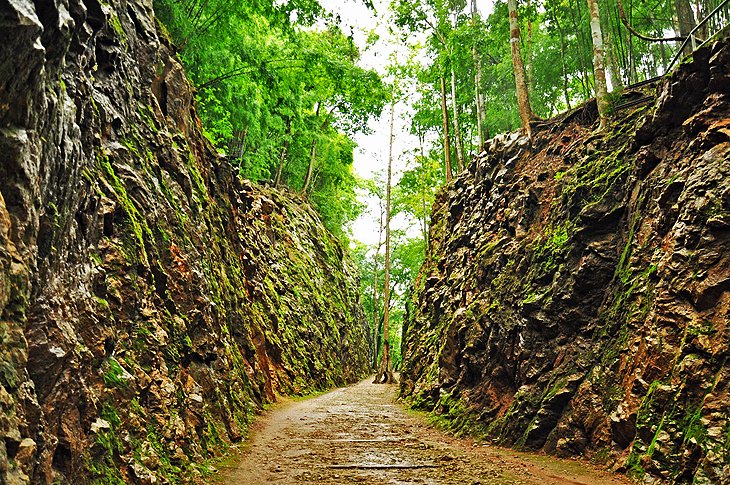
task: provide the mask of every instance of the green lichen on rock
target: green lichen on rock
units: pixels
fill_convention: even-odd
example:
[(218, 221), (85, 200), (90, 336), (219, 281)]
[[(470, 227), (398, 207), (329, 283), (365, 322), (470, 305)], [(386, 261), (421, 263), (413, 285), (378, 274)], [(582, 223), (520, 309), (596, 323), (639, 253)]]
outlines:
[(730, 81), (730, 45), (727, 40), (699, 50), (693, 63), (684, 66), (657, 87), (657, 105), (621, 112), (606, 133), (595, 133), (590, 126), (590, 107), (583, 107), (551, 122), (549, 130), (536, 129), (531, 144), (517, 135), (498, 136), (438, 197), (433, 210), (429, 253), (414, 288), (404, 344), (401, 394), (415, 407), (429, 411), (442, 426), (512, 446), (543, 450), (563, 456), (583, 455), (639, 478), (677, 483), (718, 483), (728, 477), (727, 429), (730, 394), (727, 365), (730, 292), (726, 275), (730, 256), (726, 196), (730, 187), (730, 142), (723, 133), (730, 108), (723, 86)]
[[(133, 0), (111, 4), (72, 0), (66, 10), (91, 13), (59, 26), (7, 25), (0, 34), (27, 82), (20, 91), (2, 94), (24, 114), (12, 122), (14, 129), (0, 131), (4, 167), (20, 176), (0, 177), (0, 409), (4, 417), (0, 453), (0, 483), (203, 483), (210, 471), (206, 464), (244, 438), (257, 412), (281, 394), (304, 394), (352, 382), (368, 373), (368, 340), (355, 266), (306, 201), (295, 194), (241, 180), (227, 161), (219, 157), (200, 132), (191, 88), (169, 42), (155, 24), (149, 4)], [(56, 46), (37, 55), (41, 35)], [(14, 204), (4, 204), (11, 193)]]

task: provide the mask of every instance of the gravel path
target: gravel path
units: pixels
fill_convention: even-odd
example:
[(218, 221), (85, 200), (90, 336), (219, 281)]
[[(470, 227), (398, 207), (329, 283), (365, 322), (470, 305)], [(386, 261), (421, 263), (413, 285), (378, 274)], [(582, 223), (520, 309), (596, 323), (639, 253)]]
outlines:
[(521, 484), (557, 485), (572, 484), (600, 485), (629, 484), (627, 480), (578, 462), (477, 444), (471, 440), (455, 438), (428, 425), (422, 415), (405, 411), (395, 400), (396, 387), (371, 384), (371, 379), (303, 401), (286, 401), (261, 416), (252, 430), (252, 436), (241, 452), (240, 460), (234, 467), (223, 468), (219, 482), (232, 485), (251, 485), (267, 483), (297, 484), (314, 482), (328, 484), (364, 483), (373, 484)]

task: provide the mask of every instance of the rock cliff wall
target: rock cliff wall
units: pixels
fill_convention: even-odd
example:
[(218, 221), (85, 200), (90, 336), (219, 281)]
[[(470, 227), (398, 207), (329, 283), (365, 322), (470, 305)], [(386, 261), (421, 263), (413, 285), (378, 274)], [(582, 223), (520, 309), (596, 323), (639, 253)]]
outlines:
[(0, 483), (158, 483), (180, 479), (187, 483), (206, 470), (197, 465), (246, 433), (252, 414), (277, 393), (298, 393), (353, 381), (368, 371), (368, 343), (354, 267), (308, 205), (293, 195), (239, 181), (226, 161), (216, 155), (201, 134), (191, 89), (165, 35), (155, 23), (151, 0), (59, 0), (55, 1), (1, 0), (0, 13)]
[(402, 392), (416, 406), (434, 412), (450, 428), (519, 447), (544, 450), (563, 456), (585, 455), (643, 480), (682, 483), (730, 483), (730, 383), (728, 317), (730, 310), (730, 44), (727, 36), (702, 49), (657, 87), (655, 105), (620, 111), (606, 134), (595, 133), (595, 103), (539, 128), (532, 146), (516, 135), (494, 139), (460, 176), (441, 193), (433, 208), (430, 253), (417, 280), (405, 336)]

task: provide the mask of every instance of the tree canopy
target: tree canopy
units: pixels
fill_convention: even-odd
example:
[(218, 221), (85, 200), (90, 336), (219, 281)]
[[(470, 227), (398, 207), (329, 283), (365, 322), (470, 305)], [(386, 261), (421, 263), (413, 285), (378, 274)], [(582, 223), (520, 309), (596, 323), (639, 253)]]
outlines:
[(230, 0), (156, 0), (155, 7), (158, 15), (167, 27), (196, 88), (205, 133), (221, 152), (227, 154), (245, 177), (255, 180), (267, 180), (307, 194), (330, 230), (344, 238), (347, 224), (358, 216), (359, 208), (354, 189), (357, 183), (352, 171), (354, 143), (352, 135), (367, 129), (368, 120), (379, 115), (388, 96), (378, 73), (359, 66), (360, 52), (352, 38), (344, 33), (334, 18), (326, 14), (317, 0), (234, 2)]

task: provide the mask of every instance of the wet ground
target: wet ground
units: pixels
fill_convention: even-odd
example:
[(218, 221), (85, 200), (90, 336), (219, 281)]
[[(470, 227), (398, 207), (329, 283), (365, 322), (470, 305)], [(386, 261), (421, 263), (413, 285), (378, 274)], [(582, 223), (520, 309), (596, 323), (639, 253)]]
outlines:
[(274, 407), (258, 419), (249, 441), (241, 450), (240, 461), (234, 465), (222, 466), (220, 482), (231, 485), (319, 483), (330, 484), (362, 483), (369, 484), (517, 484), (560, 485), (566, 484), (605, 485), (630, 483), (625, 479), (574, 461), (477, 444), (471, 440), (455, 438), (428, 425), (422, 415), (407, 411), (395, 401), (396, 386), (371, 384), (370, 379), (347, 388), (343, 388), (306, 400), (285, 402)]

